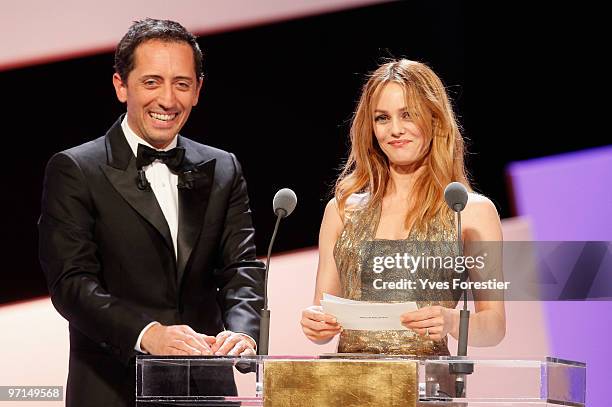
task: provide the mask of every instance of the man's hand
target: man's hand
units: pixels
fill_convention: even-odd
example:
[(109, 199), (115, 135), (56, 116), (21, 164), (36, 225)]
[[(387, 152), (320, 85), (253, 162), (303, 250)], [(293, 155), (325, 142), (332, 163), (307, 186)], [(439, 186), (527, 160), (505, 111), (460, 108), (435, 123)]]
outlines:
[(141, 348), (152, 355), (212, 355), (211, 346), (216, 342), (216, 338), (195, 332), (192, 328), (186, 325), (180, 325), (166, 326), (159, 324), (155, 324), (145, 331), (141, 341)]
[(241, 333), (237, 333), (230, 331), (221, 331), (216, 337), (216, 341), (211, 348), (212, 353), (216, 355), (228, 355), (232, 356), (255, 355), (255, 343), (253, 339), (246, 335)]

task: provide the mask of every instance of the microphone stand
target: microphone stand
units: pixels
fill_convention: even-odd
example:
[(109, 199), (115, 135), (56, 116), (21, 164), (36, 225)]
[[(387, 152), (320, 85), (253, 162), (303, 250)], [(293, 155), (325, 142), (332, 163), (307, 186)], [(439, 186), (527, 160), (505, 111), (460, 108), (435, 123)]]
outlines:
[[(470, 312), (467, 305), (467, 288), (464, 288), (462, 295), (463, 297), (463, 308), (460, 312), (460, 320), (457, 357), (467, 357), (467, 352)], [(464, 398), (466, 391), (466, 375), (473, 373), (474, 365), (470, 362), (465, 362), (461, 363), (449, 363), (449, 372), (456, 375), (455, 384), (455, 397), (459, 397)], [(456, 204), (453, 209), (456, 211), (458, 219), (457, 226), (457, 239), (459, 254), (463, 257), (463, 249), (461, 231), (461, 215), (462, 205)]]
[(270, 311), (268, 307), (268, 298), (267, 293), (268, 275), (271, 253), (273, 245), (281, 219), (287, 215), (287, 213), (284, 209), (280, 208), (276, 210), (277, 218), (271, 240), (268, 248), (264, 284), (264, 306), (260, 313), (260, 330), (258, 348), (258, 355), (268, 355), (269, 343), (270, 321)]

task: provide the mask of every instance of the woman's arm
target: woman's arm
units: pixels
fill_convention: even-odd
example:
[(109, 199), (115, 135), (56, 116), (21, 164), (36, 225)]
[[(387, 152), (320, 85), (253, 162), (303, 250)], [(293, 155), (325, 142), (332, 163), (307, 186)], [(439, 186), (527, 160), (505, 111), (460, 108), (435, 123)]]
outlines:
[(322, 221), (319, 236), (319, 257), (316, 284), (315, 291), (314, 304), (319, 305), (324, 293), (340, 296), (342, 292), (340, 281), (333, 253), (336, 242), (343, 228), (343, 223), (338, 210), (335, 199), (331, 199), (327, 204)]
[[(462, 237), (464, 244), (464, 256), (477, 256), (484, 250), (488, 251), (485, 263), (486, 268), (484, 273), (473, 268), (469, 272), (471, 281), (480, 281), (484, 279), (495, 278), (501, 282), (503, 277), (501, 271), (501, 248), (502, 236), (500, 220), (494, 205), (490, 200), (483, 196), (471, 193), (465, 209), (462, 213)], [(470, 315), (468, 342), (470, 346), (493, 346), (499, 343), (505, 335), (505, 310), (502, 296), (498, 292), (493, 295), (474, 289), (475, 307), (475, 312)], [(440, 306), (431, 306), (403, 314), (400, 319), (404, 325), (421, 335), (428, 335), (432, 340), (441, 341), (448, 333), (457, 339), (459, 335), (459, 309), (451, 309)]]
[(343, 224), (334, 198), (327, 204), (320, 229), (319, 240), (319, 257), (314, 302), (315, 305), (303, 309), (301, 323), (304, 334), (312, 341), (321, 342), (327, 341), (340, 332), (341, 328), (334, 317), (328, 314), (324, 314), (320, 306), (320, 301), (324, 293), (327, 293), (338, 296), (342, 294), (341, 285), (334, 258), (333, 252), (336, 241), (342, 230)]
[[(465, 209), (462, 213), (462, 233), (464, 244), (465, 256), (477, 256), (487, 252), (485, 272), (472, 268), (470, 272), (470, 280), (475, 281), (488, 280), (494, 278), (499, 282), (503, 281), (502, 271), (501, 246), (503, 239), (500, 218), (494, 205), (488, 198), (471, 192)], [(502, 295), (497, 290), (493, 294), (478, 290), (473, 290), (475, 312), (471, 314), (468, 342), (471, 346), (495, 346), (505, 337), (505, 309)], [(458, 338), (459, 318), (459, 310), (454, 310), (457, 323), (453, 324), (455, 329), (450, 332), (453, 337)]]

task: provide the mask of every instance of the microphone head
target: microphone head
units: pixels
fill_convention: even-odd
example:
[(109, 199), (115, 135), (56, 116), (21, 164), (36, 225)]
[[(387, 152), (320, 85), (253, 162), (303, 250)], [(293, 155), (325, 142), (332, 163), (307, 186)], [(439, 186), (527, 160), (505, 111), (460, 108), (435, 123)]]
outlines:
[(446, 186), (444, 193), (444, 197), (447, 204), (453, 211), (458, 212), (462, 211), (465, 207), (467, 203), (468, 199), (468, 194), (467, 190), (465, 186), (458, 182), (451, 182)]
[(283, 188), (276, 193), (273, 200), (273, 208), (274, 212), (277, 216), (280, 214), (282, 218), (289, 216), (295, 208), (297, 203), (297, 197), (295, 193), (291, 189), (287, 188)]

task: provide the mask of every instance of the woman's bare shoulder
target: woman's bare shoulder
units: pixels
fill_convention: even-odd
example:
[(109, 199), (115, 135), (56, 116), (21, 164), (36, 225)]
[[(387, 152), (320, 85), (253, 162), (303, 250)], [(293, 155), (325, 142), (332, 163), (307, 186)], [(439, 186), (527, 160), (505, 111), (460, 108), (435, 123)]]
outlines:
[(485, 212), (489, 212), (493, 211), (497, 214), (496, 208), (493, 202), (487, 197), (481, 194), (474, 192), (470, 192), (468, 195), (468, 201), (465, 210), (467, 211), (480, 213)]
[(353, 211), (364, 208), (367, 204), (369, 199), (369, 193), (354, 193), (347, 198), (345, 210)]
[(471, 192), (468, 196), (468, 201), (466, 207), (462, 213), (463, 229), (476, 240), (501, 240), (501, 227), (499, 215), (493, 202), (485, 196), (477, 193)]

